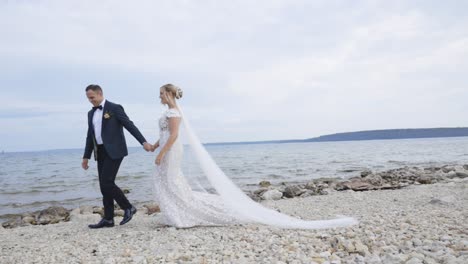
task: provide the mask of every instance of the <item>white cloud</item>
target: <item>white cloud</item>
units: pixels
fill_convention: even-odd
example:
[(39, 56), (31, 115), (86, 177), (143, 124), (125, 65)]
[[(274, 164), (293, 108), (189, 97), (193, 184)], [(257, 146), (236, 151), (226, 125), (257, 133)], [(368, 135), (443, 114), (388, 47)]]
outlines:
[[(453, 15), (461, 6), (448, 3), (439, 9), (436, 2), (418, 5), (403, 1), (382, 2), (366, 1), (348, 2), (312, 1), (140, 1), (136, 4), (125, 1), (8, 1), (0, 3), (0, 33), (6, 41), (0, 42), (0, 57), (5, 63), (15, 62), (19, 73), (30, 64), (72, 67), (95, 69), (105, 69), (118, 75), (134, 76), (135, 72), (143, 72), (163, 83), (173, 82), (182, 86), (185, 92), (182, 102), (195, 128), (201, 135), (202, 141), (230, 141), (312, 137), (327, 133), (382, 128), (448, 126), (462, 126), (466, 116), (465, 101), (467, 95), (465, 74), (468, 70), (468, 19), (461, 15)], [(153, 136), (160, 107), (145, 99), (153, 96), (143, 94), (142, 103), (126, 102), (125, 97), (114, 98), (123, 105), (144, 133)], [(55, 101), (11, 98), (14, 93), (8, 91), (9, 97), (4, 107), (38, 106), (48, 113), (67, 112), (69, 117), (78, 120), (90, 105), (68, 105), (69, 98)], [(31, 80), (35, 87), (48, 86), (44, 81)], [(44, 117), (35, 117), (45, 124), (54, 122)], [(9, 67), (0, 61), (0, 69)], [(27, 128), (15, 123), (9, 126)], [(129, 88), (128, 93), (138, 93)]]

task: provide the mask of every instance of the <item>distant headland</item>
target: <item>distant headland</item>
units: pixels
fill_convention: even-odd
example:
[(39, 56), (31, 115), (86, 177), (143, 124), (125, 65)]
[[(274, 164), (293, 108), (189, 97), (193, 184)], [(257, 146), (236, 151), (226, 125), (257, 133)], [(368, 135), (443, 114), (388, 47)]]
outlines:
[(460, 137), (464, 137), (468, 136), (468, 127), (457, 127), (455, 128), (429, 128), (407, 129), (397, 129), (375, 130), (351, 132), (339, 133), (319, 136), (314, 138), (290, 140), (253, 141), (245, 142), (228, 142), (206, 143), (206, 145), (229, 145), (252, 144), (286, 143), (295, 143), (318, 142), (341, 141), (350, 141), (373, 140), (409, 139), (422, 138)]

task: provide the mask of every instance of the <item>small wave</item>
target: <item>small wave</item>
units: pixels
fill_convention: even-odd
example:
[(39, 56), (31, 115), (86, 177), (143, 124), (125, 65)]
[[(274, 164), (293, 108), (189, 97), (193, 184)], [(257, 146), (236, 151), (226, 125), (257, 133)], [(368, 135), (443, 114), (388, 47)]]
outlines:
[(348, 173), (361, 171), (363, 169), (344, 169), (340, 170), (337, 170), (337, 172)]
[(65, 199), (60, 201), (51, 200), (47, 201), (38, 201), (30, 203), (12, 203), (0, 204), (0, 206), (5, 207), (19, 208), (26, 207), (37, 207), (45, 204), (50, 205), (61, 205), (65, 203), (76, 202), (76, 201), (85, 200), (82, 198), (73, 198), (69, 199)]
[(341, 161), (333, 160), (328, 163), (335, 164), (345, 163), (345, 161)]
[(276, 179), (285, 178), (283, 176), (276, 174), (268, 174), (267, 177), (270, 178)]
[(294, 173), (295, 172), (301, 172), (304, 170), (302, 169), (289, 169), (286, 171)]
[(389, 160), (388, 162), (387, 160), (387, 163), (399, 165), (405, 165), (406, 163), (407, 162), (393, 160)]
[(43, 191), (35, 190), (30, 190), (26, 191), (11, 191), (1, 192), (0, 194), (5, 195), (10, 195), (27, 194), (40, 193)]

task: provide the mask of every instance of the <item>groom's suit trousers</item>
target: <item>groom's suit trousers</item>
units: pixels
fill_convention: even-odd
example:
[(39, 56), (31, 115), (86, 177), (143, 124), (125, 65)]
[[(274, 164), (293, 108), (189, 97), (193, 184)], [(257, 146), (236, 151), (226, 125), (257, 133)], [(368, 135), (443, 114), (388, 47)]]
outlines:
[(103, 198), (104, 214), (104, 218), (109, 220), (114, 218), (114, 199), (120, 207), (125, 210), (131, 208), (131, 204), (125, 196), (123, 192), (115, 183), (116, 176), (123, 158), (115, 159), (111, 159), (105, 149), (104, 145), (98, 145), (98, 151), (97, 160), (99, 180), (100, 187)]

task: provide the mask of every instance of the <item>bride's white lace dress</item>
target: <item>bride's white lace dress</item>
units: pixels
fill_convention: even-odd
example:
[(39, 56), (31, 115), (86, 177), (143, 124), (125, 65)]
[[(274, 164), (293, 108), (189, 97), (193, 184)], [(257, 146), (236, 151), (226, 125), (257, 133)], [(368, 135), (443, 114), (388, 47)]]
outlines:
[[(197, 226), (223, 225), (239, 223), (234, 214), (227, 209), (218, 195), (203, 192), (193, 191), (183, 174), (181, 169), (183, 154), (183, 146), (179, 137), (162, 159), (160, 165), (156, 167), (155, 179), (155, 190), (156, 202), (160, 205), (161, 212), (158, 216), (157, 220), (159, 224), (167, 225), (181, 228)], [(167, 109), (159, 120), (159, 126), (160, 146), (163, 147), (166, 143), (170, 136), (169, 125), (169, 118), (181, 118), (181, 115), (177, 109)]]
[(212, 194), (192, 190), (187, 180), (182, 173), (181, 166), (183, 155), (183, 146), (179, 137), (162, 159), (160, 165), (156, 166), (154, 177), (155, 191), (155, 199), (161, 210), (156, 219), (157, 224), (166, 225), (182, 228), (197, 226), (212, 226), (251, 223), (258, 223), (285, 228), (318, 229), (349, 226), (358, 223), (354, 218), (343, 217), (327, 220), (315, 220), (311, 221), (295, 218), (265, 207), (253, 201), (226, 176), (203, 146), (194, 132), (179, 105), (179, 109), (167, 109), (159, 120), (160, 150), (164, 147), (170, 137), (169, 124), (169, 118), (181, 118), (190, 146), (203, 172), (205, 178), (218, 194)]

